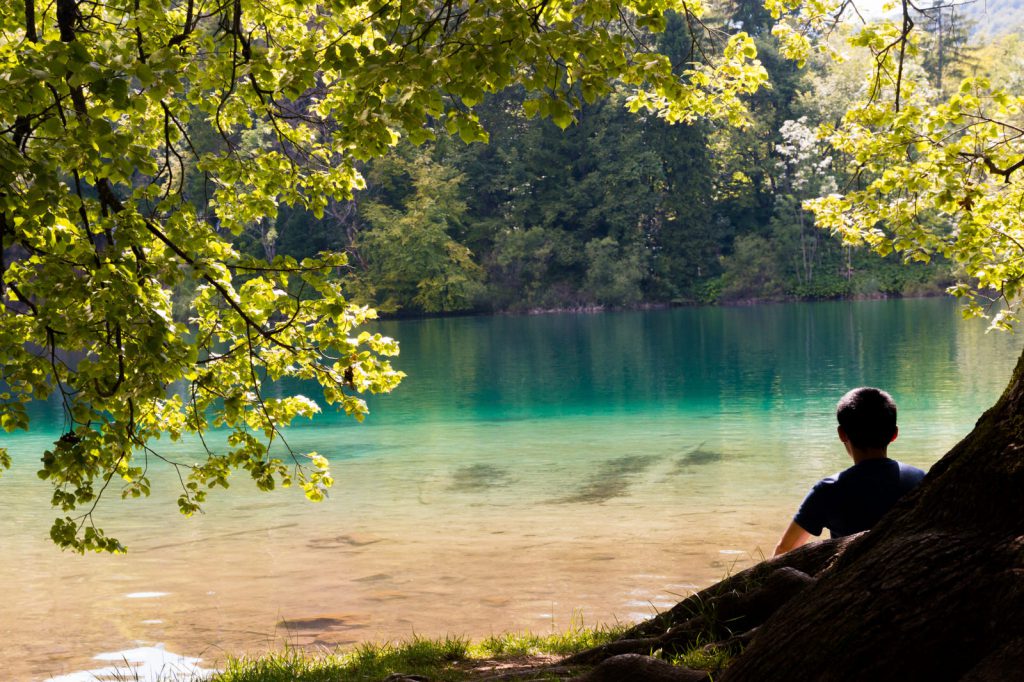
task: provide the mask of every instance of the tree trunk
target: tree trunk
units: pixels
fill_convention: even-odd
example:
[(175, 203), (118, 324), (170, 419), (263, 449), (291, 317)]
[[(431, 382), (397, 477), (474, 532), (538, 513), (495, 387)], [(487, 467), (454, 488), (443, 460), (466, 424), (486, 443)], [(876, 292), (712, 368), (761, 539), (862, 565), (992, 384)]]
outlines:
[(983, 415), (972, 432), (933, 467), (919, 489), (907, 497), (871, 531), (852, 541), (831, 567), (820, 574), (817, 581), (776, 612), (759, 629), (748, 646), (719, 679), (723, 682), (781, 680), (1024, 680), (1024, 354), (999, 402)]

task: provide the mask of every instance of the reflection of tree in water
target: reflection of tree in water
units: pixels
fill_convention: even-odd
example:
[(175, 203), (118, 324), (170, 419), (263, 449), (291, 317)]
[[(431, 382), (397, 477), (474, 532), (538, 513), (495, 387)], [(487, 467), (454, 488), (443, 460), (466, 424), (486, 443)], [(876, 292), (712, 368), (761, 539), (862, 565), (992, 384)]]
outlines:
[(932, 381), (977, 381), (986, 404), (994, 397), (986, 385), (1000, 385), (1020, 347), (1017, 339), (984, 337), (984, 324), (957, 325), (956, 303), (946, 299), (821, 303), (730, 308), (709, 308), (594, 315), (566, 315), (386, 321), (377, 324), (381, 332), (402, 340), (402, 354), (395, 364), (409, 374), (401, 389), (383, 400), (370, 399), (375, 421), (492, 421), (643, 410), (650, 406), (737, 413), (806, 411), (825, 416), (842, 393), (859, 384), (881, 385), (909, 409), (933, 395)]
[[(708, 334), (716, 343), (701, 344), (703, 362), (689, 371), (699, 373), (694, 388), (715, 389), (718, 403), (731, 409), (796, 410), (805, 399), (818, 397), (829, 386), (837, 398), (848, 389), (862, 384), (881, 385), (898, 399), (917, 400), (920, 396), (935, 395), (934, 382), (946, 376), (951, 387), (977, 370), (988, 381), (1005, 375), (1020, 345), (1002, 340), (983, 340), (984, 325), (956, 325), (956, 304), (946, 299), (826, 303), (717, 309), (695, 319), (691, 335)], [(961, 355), (985, 348), (987, 353), (995, 344), (1007, 348), (1007, 356), (992, 366), (963, 367)]]

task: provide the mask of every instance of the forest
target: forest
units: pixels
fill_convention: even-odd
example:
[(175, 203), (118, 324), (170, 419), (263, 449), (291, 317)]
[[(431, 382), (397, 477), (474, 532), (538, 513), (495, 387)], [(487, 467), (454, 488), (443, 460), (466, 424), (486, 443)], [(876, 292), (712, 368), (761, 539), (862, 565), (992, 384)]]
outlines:
[[(390, 315), (483, 312), (934, 295), (944, 294), (956, 275), (941, 255), (927, 263), (894, 254), (881, 259), (867, 249), (848, 245), (818, 227), (803, 201), (834, 192), (844, 192), (856, 181), (841, 153), (820, 139), (819, 126), (835, 124), (868, 87), (863, 77), (868, 51), (844, 46), (841, 35), (834, 40), (845, 62), (817, 54), (803, 69), (781, 55), (771, 16), (757, 0), (741, 0), (718, 8), (706, 22), (751, 33), (770, 81), (746, 100), (749, 114), (745, 127), (703, 121), (673, 126), (657, 115), (628, 112), (623, 91), (583, 105), (570, 124), (530, 115), (528, 94), (521, 87), (483, 96), (475, 110), (489, 137), (486, 143), (464, 141), (438, 121), (430, 124), (437, 139), (418, 146), (405, 139), (385, 156), (360, 164), (367, 186), (347, 201), (330, 201), (319, 218), (305, 209), (282, 206), (276, 217), (254, 221), (238, 236), (221, 231), (243, 251), (270, 260), (281, 254), (301, 259), (329, 249), (348, 253), (345, 289), (352, 298)], [(942, 99), (967, 76), (994, 76), (1012, 92), (1022, 91), (1024, 52), (1019, 36), (970, 5), (951, 7), (936, 1), (934, 9), (917, 12), (916, 25), (921, 34), (912, 67)], [(686, 65), (692, 40), (685, 18), (671, 13), (656, 46), (681, 71)], [(211, 212), (207, 183), (192, 169), (187, 194), (201, 211)], [(219, 139), (206, 117), (192, 120), (192, 137), (216, 152)], [(273, 147), (271, 129), (246, 133), (245, 148)], [(194, 284), (186, 281), (176, 292), (177, 310), (183, 315)]]

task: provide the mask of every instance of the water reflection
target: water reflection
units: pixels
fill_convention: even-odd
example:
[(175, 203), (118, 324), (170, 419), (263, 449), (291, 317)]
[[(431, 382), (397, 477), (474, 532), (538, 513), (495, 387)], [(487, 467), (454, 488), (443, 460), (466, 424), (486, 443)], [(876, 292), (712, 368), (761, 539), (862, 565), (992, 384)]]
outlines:
[(136, 682), (194, 682), (211, 676), (215, 671), (198, 666), (202, 659), (182, 656), (166, 651), (161, 645), (148, 647), (141, 647), (115, 652), (103, 653), (95, 656), (94, 660), (114, 663), (105, 667), (48, 678), (50, 682), (122, 682), (127, 679)]

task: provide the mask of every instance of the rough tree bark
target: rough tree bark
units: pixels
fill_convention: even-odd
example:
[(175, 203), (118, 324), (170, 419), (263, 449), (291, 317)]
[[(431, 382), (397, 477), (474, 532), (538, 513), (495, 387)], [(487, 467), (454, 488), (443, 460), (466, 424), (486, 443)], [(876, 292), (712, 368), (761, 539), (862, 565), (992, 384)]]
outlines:
[[(706, 626), (696, 608), (713, 602), (731, 610), (731, 621), (751, 629), (741, 637), (748, 645), (715, 682), (765, 682), (774, 680), (925, 681), (959, 680), (969, 682), (1024, 680), (1024, 353), (1000, 401), (980, 418), (972, 432), (931, 469), (920, 488), (905, 498), (873, 530), (848, 540), (819, 543), (761, 564), (708, 589), (627, 633), (624, 641), (577, 655), (578, 663), (604, 662), (623, 680), (654, 682), (658, 677), (643, 656), (625, 657), (623, 653), (647, 653), (667, 645), (685, 648), (688, 634)], [(794, 590), (792, 581), (770, 579), (781, 570), (802, 572), (814, 577), (804, 588)], [(772, 594), (780, 584), (796, 596), (773, 599)]]

